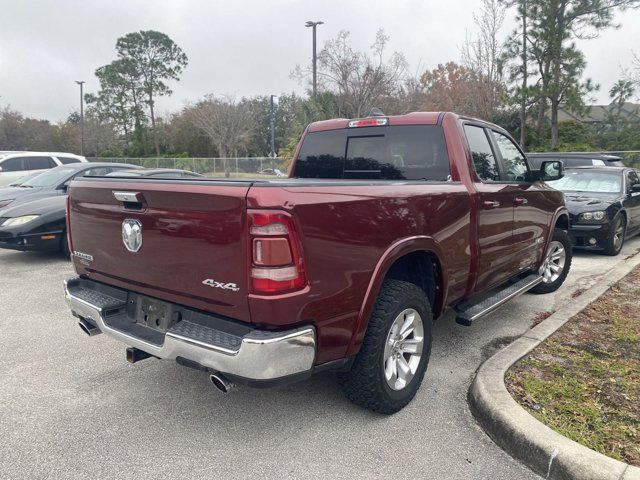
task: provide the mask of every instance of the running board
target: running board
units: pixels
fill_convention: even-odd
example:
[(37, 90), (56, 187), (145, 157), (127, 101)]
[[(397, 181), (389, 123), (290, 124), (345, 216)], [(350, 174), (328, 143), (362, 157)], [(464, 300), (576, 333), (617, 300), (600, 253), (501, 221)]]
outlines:
[(464, 309), (460, 309), (456, 308), (456, 322), (465, 326), (470, 326), (473, 321), (486, 315), (495, 310), (510, 300), (524, 293), (537, 285), (543, 281), (543, 277), (536, 274), (532, 274), (524, 278), (499, 291), (492, 296), (474, 305), (471, 305)]

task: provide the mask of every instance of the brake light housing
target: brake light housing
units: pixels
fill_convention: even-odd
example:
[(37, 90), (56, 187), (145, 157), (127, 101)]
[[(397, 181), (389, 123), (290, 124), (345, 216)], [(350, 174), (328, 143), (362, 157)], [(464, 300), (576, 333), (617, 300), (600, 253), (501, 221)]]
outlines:
[(268, 210), (248, 210), (249, 256), (249, 286), (252, 293), (263, 295), (285, 293), (301, 289), (305, 287), (307, 283), (300, 239), (296, 225), (291, 215), (284, 211)]
[(364, 127), (371, 126), (384, 126), (388, 124), (388, 119), (384, 117), (382, 118), (370, 118), (358, 119), (349, 121), (348, 126), (350, 128)]

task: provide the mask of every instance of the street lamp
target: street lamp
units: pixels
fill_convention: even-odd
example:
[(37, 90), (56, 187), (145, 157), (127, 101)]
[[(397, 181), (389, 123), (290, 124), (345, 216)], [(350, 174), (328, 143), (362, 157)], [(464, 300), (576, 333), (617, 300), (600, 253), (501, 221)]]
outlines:
[(313, 66), (313, 96), (315, 97), (317, 90), (317, 64), (316, 41), (316, 27), (325, 23), (322, 21), (307, 21), (305, 24), (306, 27), (311, 27), (313, 36), (313, 58), (312, 62)]
[(83, 98), (83, 85), (86, 81), (75, 81), (80, 87), (80, 117), (81, 135), (81, 139), (80, 154), (84, 156), (84, 121)]

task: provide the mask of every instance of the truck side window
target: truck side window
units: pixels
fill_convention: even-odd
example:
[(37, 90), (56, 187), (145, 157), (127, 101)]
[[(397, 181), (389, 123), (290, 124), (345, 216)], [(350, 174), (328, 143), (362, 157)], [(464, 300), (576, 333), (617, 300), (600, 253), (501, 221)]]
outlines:
[(475, 170), (479, 178), (484, 181), (500, 181), (500, 175), (497, 163), (484, 128), (465, 124), (464, 128), (468, 143), (472, 154), (472, 158)]
[(493, 134), (499, 149), (502, 156), (503, 162), (507, 177), (507, 180), (518, 181), (526, 181), (527, 171), (528, 171), (526, 161), (523, 155), (513, 142), (506, 136), (498, 132), (492, 131)]

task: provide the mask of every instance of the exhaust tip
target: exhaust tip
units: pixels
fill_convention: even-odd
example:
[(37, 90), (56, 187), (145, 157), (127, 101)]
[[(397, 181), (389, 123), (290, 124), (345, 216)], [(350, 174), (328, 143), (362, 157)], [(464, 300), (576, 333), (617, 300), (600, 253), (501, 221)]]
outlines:
[(81, 318), (78, 323), (83, 332), (89, 336), (94, 336), (99, 334), (102, 333), (100, 329), (90, 322), (86, 320), (83, 318)]
[(225, 394), (229, 392), (235, 385), (230, 381), (223, 375), (218, 373), (210, 374), (210, 379), (214, 386), (221, 392)]

